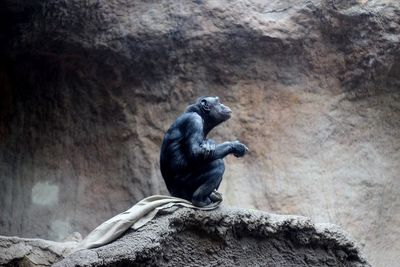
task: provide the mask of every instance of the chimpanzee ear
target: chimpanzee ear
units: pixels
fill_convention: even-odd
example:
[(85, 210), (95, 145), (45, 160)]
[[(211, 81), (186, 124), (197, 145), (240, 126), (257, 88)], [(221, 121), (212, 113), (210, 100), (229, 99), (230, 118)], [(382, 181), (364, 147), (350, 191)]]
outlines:
[(210, 111), (210, 107), (209, 104), (206, 99), (202, 99), (201, 102), (201, 106), (204, 111), (208, 112)]

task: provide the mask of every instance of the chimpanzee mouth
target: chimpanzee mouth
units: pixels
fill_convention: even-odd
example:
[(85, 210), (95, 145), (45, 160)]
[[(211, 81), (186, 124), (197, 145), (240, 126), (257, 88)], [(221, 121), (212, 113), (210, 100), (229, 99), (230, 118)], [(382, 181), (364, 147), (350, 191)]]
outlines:
[(229, 107), (225, 107), (225, 108), (224, 112), (228, 114), (231, 114), (232, 112), (232, 111)]
[(231, 118), (232, 112), (229, 108), (228, 110), (226, 110), (225, 109), (224, 114), (227, 118)]
[(225, 112), (225, 115), (227, 115), (231, 116), (232, 112)]

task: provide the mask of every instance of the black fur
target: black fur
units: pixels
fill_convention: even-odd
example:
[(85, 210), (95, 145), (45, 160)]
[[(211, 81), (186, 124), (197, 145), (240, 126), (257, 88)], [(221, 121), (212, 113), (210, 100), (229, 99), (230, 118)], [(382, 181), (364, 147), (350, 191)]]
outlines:
[(217, 190), (221, 182), (225, 167), (222, 159), (229, 154), (233, 154), (238, 157), (243, 157), (247, 150), (246, 146), (236, 141), (217, 144), (212, 139), (206, 139), (207, 134), (216, 126), (230, 118), (231, 110), (227, 107), (220, 103), (218, 97), (202, 97), (197, 100), (195, 104), (188, 106), (187, 110), (174, 122), (165, 135), (161, 149), (160, 160), (161, 172), (171, 195), (189, 200), (194, 204), (198, 206), (204, 206), (210, 204), (213, 198), (212, 193)]

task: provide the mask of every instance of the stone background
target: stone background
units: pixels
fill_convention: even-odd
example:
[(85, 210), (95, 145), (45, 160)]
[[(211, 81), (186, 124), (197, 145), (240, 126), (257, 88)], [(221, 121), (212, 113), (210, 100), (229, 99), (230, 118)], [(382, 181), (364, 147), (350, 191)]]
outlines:
[(234, 111), (233, 118), (210, 134), (218, 141), (241, 139), (252, 151), (243, 159), (227, 158), (222, 190), (226, 204), (284, 214), (306, 215), (318, 222), (336, 223), (347, 230), (360, 242), (373, 266), (396, 266), (400, 260), (400, 77), (400, 6), (396, 0), (344, 1), (321, 0), (297, 1), (165, 1), (95, 0), (17, 1), (6, 0), (1, 3), (0, 14), (0, 219), (0, 234), (61, 240), (75, 231), (85, 234), (106, 219), (130, 206), (145, 196), (167, 192), (159, 171), (158, 154), (164, 132), (189, 103), (201, 95), (217, 95)]

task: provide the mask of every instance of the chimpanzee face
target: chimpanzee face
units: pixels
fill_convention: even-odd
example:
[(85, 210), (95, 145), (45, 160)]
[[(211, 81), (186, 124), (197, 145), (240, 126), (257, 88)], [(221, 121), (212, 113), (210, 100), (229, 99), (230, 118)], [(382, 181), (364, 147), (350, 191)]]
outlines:
[(201, 107), (208, 115), (208, 116), (212, 118), (214, 122), (219, 123), (220, 123), (227, 120), (231, 117), (232, 112), (230, 108), (226, 106), (221, 103), (220, 102), (218, 97), (205, 97), (205, 98), (200, 99)]

